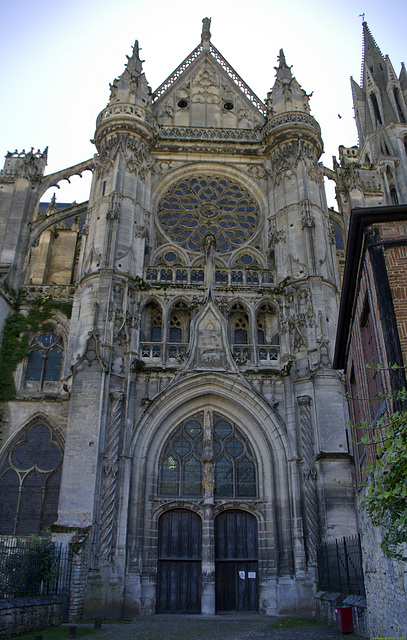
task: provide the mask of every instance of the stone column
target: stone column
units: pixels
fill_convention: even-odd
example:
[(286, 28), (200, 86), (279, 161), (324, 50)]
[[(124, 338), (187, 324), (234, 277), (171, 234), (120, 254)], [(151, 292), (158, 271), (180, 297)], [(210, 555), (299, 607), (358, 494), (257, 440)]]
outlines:
[(204, 503), (202, 527), (202, 587), (201, 610), (201, 614), (212, 615), (215, 613), (215, 571), (214, 548), (214, 516), (213, 512), (214, 498), (214, 459), (213, 436), (213, 416), (211, 411), (205, 411), (204, 420), (203, 449), (202, 455), (203, 469), (203, 476), (202, 483), (204, 491)]
[(110, 411), (107, 436), (106, 452), (104, 457), (103, 474), (103, 482), (100, 531), (99, 542), (99, 562), (105, 564), (109, 564), (111, 560), (114, 525), (116, 489), (118, 468), (119, 468), (119, 453), (121, 430), (122, 406), (124, 397), (124, 393), (120, 392), (110, 392)]
[(308, 396), (301, 396), (297, 398), (299, 411), (301, 438), (302, 457), (304, 462), (303, 475), (305, 499), (305, 511), (307, 538), (306, 537), (309, 561), (315, 562), (316, 554), (316, 550), (320, 537), (319, 523), (318, 504), (316, 485), (316, 470), (314, 460), (313, 434), (311, 412), (311, 398)]

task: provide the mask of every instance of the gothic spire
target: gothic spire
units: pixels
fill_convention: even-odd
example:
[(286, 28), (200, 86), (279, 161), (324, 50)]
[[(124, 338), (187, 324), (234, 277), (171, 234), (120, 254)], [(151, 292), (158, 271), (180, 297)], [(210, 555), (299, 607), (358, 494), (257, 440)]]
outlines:
[(278, 57), (279, 66), (275, 67), (276, 73), (276, 79), (273, 87), (267, 95), (267, 105), (270, 115), (276, 115), (284, 112), (295, 111), (301, 111), (306, 113), (310, 113), (309, 101), (310, 95), (307, 95), (291, 72), (291, 66), (287, 65), (283, 49), (280, 50)]
[(142, 68), (142, 61), (139, 54), (140, 50), (138, 40), (135, 40), (131, 57), (126, 55), (127, 61), (124, 72), (110, 85), (111, 94), (109, 104), (116, 104), (119, 102), (133, 104), (138, 104), (145, 107), (151, 101), (150, 97), (151, 91)]
[(364, 89), (367, 89), (373, 82), (379, 86), (383, 86), (385, 82), (385, 58), (372, 35), (372, 34), (366, 22), (363, 22), (363, 50), (361, 83)]

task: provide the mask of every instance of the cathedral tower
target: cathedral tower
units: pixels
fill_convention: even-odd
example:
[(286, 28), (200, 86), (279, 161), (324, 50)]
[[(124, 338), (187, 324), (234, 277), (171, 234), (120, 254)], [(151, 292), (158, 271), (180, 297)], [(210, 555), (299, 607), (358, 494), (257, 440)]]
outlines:
[(357, 207), (403, 204), (407, 202), (407, 76), (404, 62), (398, 78), (388, 55), (384, 56), (375, 41), (366, 22), (363, 22), (363, 55), (360, 87), (351, 77), (351, 85), (356, 123), (359, 137), (359, 145), (349, 148), (339, 147), (340, 165), (335, 164), (338, 178), (337, 185), (337, 196), (339, 208), (345, 219), (345, 226), (347, 226), (351, 209)]

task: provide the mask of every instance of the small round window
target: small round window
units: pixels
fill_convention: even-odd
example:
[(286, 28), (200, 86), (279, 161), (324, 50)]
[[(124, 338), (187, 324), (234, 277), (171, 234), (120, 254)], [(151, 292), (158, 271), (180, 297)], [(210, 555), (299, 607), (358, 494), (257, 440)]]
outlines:
[(188, 102), (186, 100), (182, 99), (177, 102), (179, 108), (184, 109), (188, 107)]
[(228, 111), (229, 111), (233, 110), (234, 106), (234, 104), (232, 102), (228, 101), (224, 103), (224, 109)]

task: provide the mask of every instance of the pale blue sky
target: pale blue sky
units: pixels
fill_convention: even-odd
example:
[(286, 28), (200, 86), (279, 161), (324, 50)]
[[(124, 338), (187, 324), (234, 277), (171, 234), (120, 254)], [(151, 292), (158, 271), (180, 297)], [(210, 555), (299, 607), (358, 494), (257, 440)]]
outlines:
[[(202, 17), (212, 17), (212, 42), (262, 100), (273, 84), (278, 52), (282, 47), (295, 76), (307, 93), (313, 92), (310, 109), (321, 125), (325, 146), (324, 163), (330, 167), (339, 145), (350, 146), (358, 142), (351, 101), (349, 76), (359, 81), (362, 51), (362, 30), (360, 14), (365, 12), (367, 22), (383, 54), (389, 54), (398, 75), (401, 61), (407, 60), (406, 30), (407, 18), (407, 2), (399, 0), (343, 0), (339, 3), (319, 0), (292, 0), (283, 9), (279, 0), (259, 0), (224, 2), (209, 0), (203, 4), (182, 0), (152, 0), (142, 2), (138, 0), (22, 0), (15, 2), (0, 1), (0, 60), (2, 99), (0, 103), (0, 156), (10, 151), (49, 146), (47, 174), (80, 162), (96, 153), (91, 141), (98, 113), (105, 107), (109, 96), (109, 83), (122, 72), (135, 39), (139, 40), (145, 73), (153, 90), (160, 84), (200, 41)], [(62, 188), (57, 194), (58, 201), (83, 200), (87, 199), (87, 187), (77, 179), (68, 190)]]

